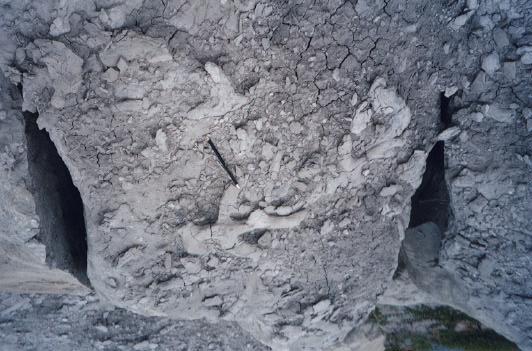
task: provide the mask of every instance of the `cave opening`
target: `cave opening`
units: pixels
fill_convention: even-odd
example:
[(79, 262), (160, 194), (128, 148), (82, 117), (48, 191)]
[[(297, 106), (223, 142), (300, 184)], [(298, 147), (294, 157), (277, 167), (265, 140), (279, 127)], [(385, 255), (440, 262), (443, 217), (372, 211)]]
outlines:
[(31, 177), (31, 186), (35, 200), (37, 213), (40, 219), (40, 232), (37, 238), (46, 246), (46, 263), (51, 267), (67, 271), (74, 275), (81, 283), (90, 286), (87, 274), (87, 251), (86, 230), (82, 197), (73, 182), (69, 171), (59, 154), (46, 129), (40, 130), (37, 124), (38, 113), (24, 112), (26, 140), (27, 138), (29, 172)]
[(429, 153), (426, 162), (426, 167), (421, 184), (412, 197), (409, 229), (425, 223), (430, 222), (436, 223), (442, 233), (445, 232), (448, 226), (449, 216), (450, 197), (445, 180), (445, 170), (444, 141), (438, 141)]
[(451, 97), (447, 97), (443, 91), (441, 94), (440, 92), (440, 120), (444, 129), (450, 128), (452, 121), (451, 101)]
[(426, 165), (421, 184), (411, 198), (411, 208), (409, 225), (407, 229), (401, 246), (397, 268), (393, 275), (394, 279), (400, 276), (405, 270), (409, 270), (414, 275), (418, 270), (424, 271), (429, 267), (433, 267), (438, 264), (441, 241), (448, 227), (450, 212), (450, 198), (445, 179), (445, 160), (444, 149), (445, 145), (443, 141), (438, 141), (430, 151), (426, 160)]

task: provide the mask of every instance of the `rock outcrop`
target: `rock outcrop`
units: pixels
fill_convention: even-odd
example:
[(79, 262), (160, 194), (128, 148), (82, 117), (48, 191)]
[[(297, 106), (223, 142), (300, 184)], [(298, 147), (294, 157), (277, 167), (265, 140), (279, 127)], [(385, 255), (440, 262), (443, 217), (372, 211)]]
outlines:
[[(359, 327), (378, 303), (432, 302), (452, 306), (476, 318), (526, 349), (532, 348), (530, 317), (531, 177), (530, 46), (530, 10), (525, 1), (432, 3), (421, 1), (358, 1), (307, 2), (207, 1), (111, 2), (104, 7), (96, 1), (45, 2), (41, 5), (21, 1), (3, 15), (5, 32), (23, 34), (17, 41), (7, 39), (0, 68), (23, 93), (22, 111), (33, 114), (39, 129), (45, 130), (79, 191), (87, 244), (87, 277), (97, 294), (114, 305), (148, 316), (235, 322), (273, 349), (322, 350), (353, 346)], [(28, 174), (23, 160), (21, 173), (7, 182), (6, 191), (14, 200), (26, 196), (24, 218), (34, 218), (39, 200), (15, 185)], [(5, 218), (19, 229), (7, 231), (23, 244), (34, 237), (39, 225)], [(12, 164), (26, 156), (21, 131), (21, 112), (17, 112), (19, 141), (4, 142), (13, 150), (19, 142), (24, 148), (3, 157)], [(239, 187), (232, 183), (206, 142), (210, 137), (236, 176)], [(1, 129), (0, 138), (7, 138), (12, 130)], [(36, 16), (25, 19), (21, 9)], [(69, 270), (79, 278), (79, 268)]]

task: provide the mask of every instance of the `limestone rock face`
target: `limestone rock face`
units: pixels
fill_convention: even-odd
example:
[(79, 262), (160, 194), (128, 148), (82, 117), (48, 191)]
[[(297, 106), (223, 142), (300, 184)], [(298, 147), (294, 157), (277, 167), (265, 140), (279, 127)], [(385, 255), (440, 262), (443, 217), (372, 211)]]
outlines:
[[(104, 7), (89, 0), (39, 6), (27, 1), (3, 15), (6, 31), (25, 34), (24, 39), (7, 48), (1, 69), (23, 92), (22, 110), (38, 114), (37, 126), (48, 133), (81, 196), (87, 240), (87, 276), (96, 293), (114, 305), (148, 316), (235, 322), (273, 349), (324, 350), (366, 344), (356, 337), (362, 324), (379, 301), (402, 303), (430, 301), (457, 307), (530, 350), (530, 273), (531, 148), (530, 137), (530, 65), (526, 65), (526, 1), (435, 4), (416, 1), (354, 2), (164, 1), (110, 2)], [(35, 230), (25, 220), (9, 222), (6, 215), (1, 219), (16, 226), (16, 237), (31, 237)], [(208, 142), (210, 138), (237, 179), (238, 188), (221, 166)], [(19, 190), (12, 198), (27, 196), (25, 218), (33, 216), (32, 197)], [(22, 8), (37, 14), (32, 21), (17, 13)], [(23, 149), (18, 156), (6, 152), (6, 163), (26, 156)], [(15, 192), (17, 180), (9, 180), (5, 192)], [(2, 129), (0, 138), (11, 134)]]
[[(277, 77), (261, 78), (254, 87), (240, 94), (222, 68), (213, 62), (202, 64), (178, 51), (173, 58), (163, 40), (125, 31), (103, 45), (99, 56), (105, 70), (118, 68), (118, 78), (104, 81), (99, 74), (88, 74), (83, 88), (66, 95), (60, 111), (55, 104), (40, 100), (38, 124), (49, 132), (82, 194), (87, 222), (89, 253), (88, 275), (94, 288), (113, 303), (144, 314), (178, 317), (236, 320), (260, 339), (279, 347), (311, 348), (319, 338), (325, 346), (338, 342), (358, 323), (363, 321), (394, 271), (409, 200), (415, 186), (396, 175), (396, 152), (409, 143), (401, 137), (411, 119), (404, 101), (380, 78), (371, 89), (370, 101), (376, 105), (369, 115), (391, 120), (380, 136), (356, 152), (364, 158), (355, 158), (348, 123), (326, 121), (317, 104), (309, 117), (302, 117), (302, 112), (288, 112), (272, 91), (282, 92), (285, 81)], [(379, 199), (368, 185), (381, 168), (397, 180), (393, 192)], [(230, 165), (234, 165), (241, 189), (232, 186), (206, 143), (207, 138), (214, 140)], [(47, 87), (28, 83), (24, 96), (42, 96)], [(423, 168), (421, 157), (406, 163), (411, 168)], [(263, 145), (272, 145), (272, 156), (262, 157)], [(344, 116), (352, 119), (346, 100)], [(85, 126), (71, 134), (72, 125)], [(340, 151), (330, 147), (341, 142)], [(53, 84), (54, 78), (41, 80)], [(61, 45), (51, 44), (50, 51)], [(397, 193), (405, 194), (392, 200)]]
[[(456, 110), (452, 116), (452, 123), (461, 131), (446, 140), (444, 149), (445, 167), (444, 173), (448, 194), (448, 218), (444, 226), (418, 226), (407, 231), (407, 237), (425, 231), (424, 239), (431, 237), (438, 243), (435, 250), (434, 244), (421, 245), (418, 239), (414, 247), (405, 240), (407, 268), (413, 281), (433, 299), (460, 309), (513, 340), (524, 350), (532, 349), (530, 313), (531, 309), (529, 291), (532, 291), (531, 272), (532, 261), (529, 254), (532, 243), (531, 234), (532, 185), (530, 155), (532, 148), (529, 132), (526, 128), (528, 121), (526, 106), (531, 103), (529, 91), (530, 75), (524, 74), (518, 78), (510, 77), (493, 70), (493, 77), (479, 88), (473, 85), (460, 96), (455, 98)], [(518, 34), (514, 33), (511, 40), (516, 44), (511, 48), (500, 44), (502, 35), (499, 29), (494, 29), (495, 43), (488, 39), (480, 40), (478, 44), (486, 53), (482, 65), (496, 57), (510, 57), (515, 54), (522, 42)], [(430, 268), (411, 261), (424, 257), (419, 251), (420, 247), (436, 256), (437, 260)], [(481, 2), (478, 11), (488, 16), (500, 11), (488, 4)], [(442, 197), (435, 194), (429, 201), (441, 201)], [(531, 71), (525, 66), (520, 66), (524, 73)], [(518, 15), (503, 11), (510, 18)], [(438, 222), (438, 217), (435, 213), (431, 218)], [(515, 95), (510, 91), (522, 91)]]
[(2, 181), (0, 185), (0, 283), (1, 291), (18, 292), (87, 294), (88, 290), (70, 274), (58, 269), (50, 269), (46, 263), (47, 249), (39, 239), (42, 225), (32, 191), (32, 180), (29, 173), (27, 155), (27, 145), (23, 118), (21, 110), (21, 102), (19, 93), (1, 73), (0, 76), (0, 177)]

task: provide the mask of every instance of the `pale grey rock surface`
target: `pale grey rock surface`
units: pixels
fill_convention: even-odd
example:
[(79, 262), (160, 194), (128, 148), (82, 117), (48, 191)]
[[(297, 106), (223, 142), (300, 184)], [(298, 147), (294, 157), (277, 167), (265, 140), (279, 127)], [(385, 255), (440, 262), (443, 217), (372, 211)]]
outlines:
[(101, 302), (92, 294), (85, 297), (61, 295), (52, 295), (48, 296), (31, 294), (20, 295), (0, 293), (0, 337), (2, 341), (1, 350), (6, 351), (23, 351), (27, 350), (54, 351), (69, 351), (76, 350), (83, 351), (102, 350), (106, 351), (125, 350), (145, 350), (192, 351), (215, 350), (239, 351), (250, 350), (265, 351), (270, 349), (257, 342), (234, 323), (224, 322), (213, 324), (201, 320), (195, 321), (178, 321), (166, 318), (146, 317)]
[[(96, 294), (115, 305), (147, 316), (234, 321), (256, 338), (276, 349), (339, 349), (362, 342), (353, 336), (378, 302), (387, 299), (402, 303), (431, 301), (460, 308), (528, 350), (531, 346), (530, 260), (531, 146), (524, 109), (531, 106), (529, 51), (531, 11), (526, 1), (431, 3), (420, 1), (359, 2), (201, 1), (93, 1), (5, 2), (3, 45), (1, 67), (5, 75), (23, 88), (23, 110), (39, 113), (37, 124), (48, 132), (82, 197), (87, 230), (88, 276)], [(411, 199), (422, 182), (427, 158), (437, 140), (442, 143), (451, 218), (426, 218), (413, 226), (411, 219)], [(432, 253), (438, 267), (419, 272), (419, 260), (407, 251), (406, 269), (395, 275), (403, 236), (427, 226), (429, 221), (438, 226)], [(233, 186), (205, 142), (211, 137), (239, 180), (241, 190)], [(440, 121), (442, 92), (450, 96), (449, 121)], [(430, 284), (442, 276), (441, 285)]]
[[(473, 85), (455, 97), (452, 124), (461, 131), (458, 135), (445, 141), (445, 177), (450, 199), (448, 229), (421, 226), (411, 229), (412, 241), (405, 240), (403, 244), (413, 260), (426, 260), (419, 252), (419, 233), (425, 233), (424, 238), (433, 237), (440, 247), (423, 246), (438, 258), (430, 269), (418, 263), (406, 263), (411, 280), (427, 294), (428, 300), (447, 304), (461, 310), (514, 341), (524, 350), (532, 349), (530, 309), (530, 293), (532, 289), (530, 251), (532, 243), (530, 228), (532, 228), (532, 185), (530, 156), (532, 144), (527, 126), (527, 108), (530, 104), (530, 69), (523, 65), (518, 66), (522, 73), (510, 78), (493, 70), (487, 69), (483, 58), (483, 69), (494, 76), (480, 86)], [(530, 11), (518, 15), (508, 8), (500, 14), (494, 4), (480, 2), (479, 10), (489, 16), (500, 16), (521, 24), (508, 25), (508, 43), (497, 38), (493, 44), (486, 30), (481, 30), (475, 47), (483, 52), (486, 58), (494, 55), (511, 60), (519, 55), (520, 48), (527, 41), (516, 28), (530, 28)], [(395, 289), (408, 291), (409, 284), (402, 283)], [(469, 45), (474, 46), (470, 38)]]

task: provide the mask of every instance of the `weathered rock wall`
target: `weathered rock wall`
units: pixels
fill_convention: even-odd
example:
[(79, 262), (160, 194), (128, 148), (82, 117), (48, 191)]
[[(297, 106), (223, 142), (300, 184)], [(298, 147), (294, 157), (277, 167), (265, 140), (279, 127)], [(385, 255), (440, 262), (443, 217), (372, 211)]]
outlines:
[[(20, 2), (3, 15), (6, 32), (16, 33), (4, 53), (3, 69), (13, 82), (23, 85), (23, 110), (39, 113), (37, 124), (48, 132), (81, 195), (85, 211), (88, 247), (88, 276), (96, 292), (114, 304), (147, 315), (236, 321), (260, 340), (279, 349), (328, 349), (349, 341), (378, 301), (392, 296), (397, 303), (429, 300), (461, 309), (529, 349), (530, 288), (530, 124), (530, 9), (526, 1), (460, 1), (452, 3), (413, 1), (366, 2), (361, 0), (320, 2), (206, 2), (53, 2), (38, 5)], [(428, 194), (417, 198), (430, 149), (439, 141), (445, 162), (439, 173), (438, 188), (428, 186)], [(406, 250), (405, 270), (397, 269), (399, 252), (408, 224), (407, 238), (431, 230), (428, 256), (416, 257), (418, 249)], [(238, 178), (240, 189), (233, 186), (205, 141), (211, 137)], [(435, 196), (431, 204), (431, 190), (448, 196)]]
[(50, 269), (46, 263), (47, 249), (40, 239), (42, 226), (33, 194), (33, 182), (29, 173), (27, 145), (24, 120), (21, 109), (21, 97), (16, 88), (0, 73), (0, 180), (0, 244), (0, 291), (23, 292), (61, 293), (86, 294), (87, 290), (81, 283), (70, 274), (58, 269)]

